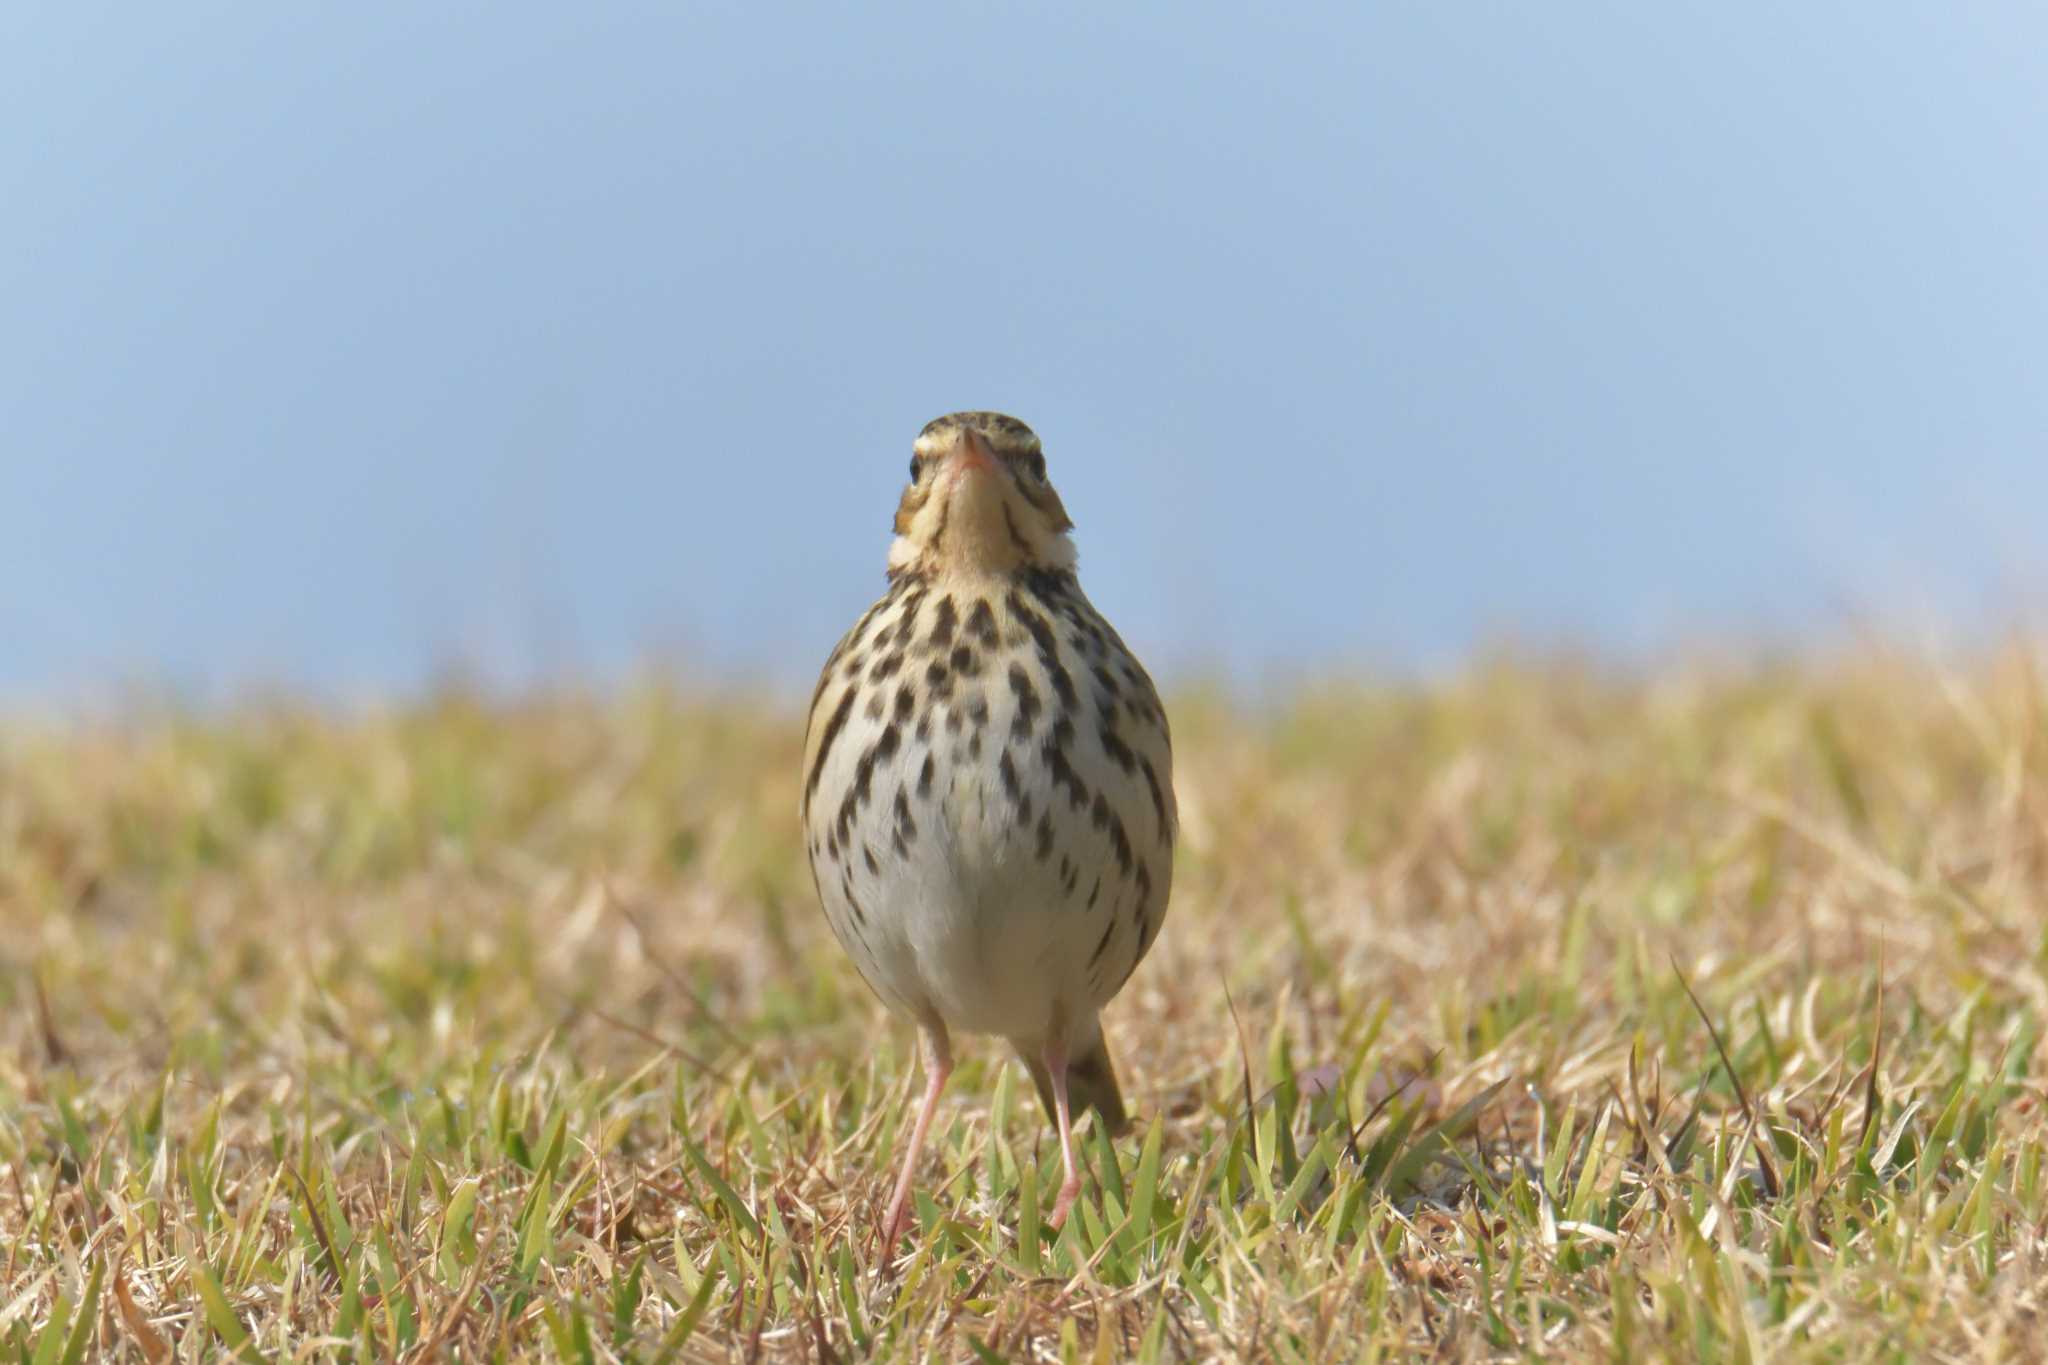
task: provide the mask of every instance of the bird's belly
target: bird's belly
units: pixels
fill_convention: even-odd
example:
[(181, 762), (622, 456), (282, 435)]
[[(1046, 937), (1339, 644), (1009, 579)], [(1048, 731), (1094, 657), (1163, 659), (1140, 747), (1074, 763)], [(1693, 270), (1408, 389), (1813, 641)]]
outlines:
[(1056, 1013), (1078, 1013), (1074, 1003), (1084, 995), (1083, 975), (1071, 959), (1066, 911), (1045, 899), (1028, 870), (1006, 860), (982, 862), (971, 855), (957, 862), (938, 858), (916, 869), (902, 896), (897, 916), (904, 962), (927, 1003), (954, 1029), (1019, 1038), (1043, 1038)]
[[(1077, 963), (1073, 944), (1083, 933), (1087, 911), (1068, 903), (1053, 869), (1031, 856), (1031, 847), (977, 784), (963, 782), (910, 807), (910, 838), (899, 841), (905, 823), (891, 815), (886, 828), (863, 828), (862, 848), (879, 846), (878, 871), (854, 878), (856, 894), (867, 889), (876, 905), (862, 908), (873, 927), (863, 969), (879, 992), (914, 1011), (932, 1010), (953, 1029), (1015, 1037), (1041, 1036), (1062, 999), (1085, 996), (1085, 952)], [(867, 871), (864, 851), (856, 853), (862, 873)]]
[(878, 995), (903, 1012), (962, 1030), (999, 1033), (1023, 1045), (1083, 1023), (1116, 993), (1150, 945), (1168, 905), (1172, 850), (1170, 749), (1149, 683), (1083, 608), (1058, 605), (1015, 586), (971, 582), (906, 592), (897, 618), (856, 628), (846, 659), (829, 664), (813, 713), (824, 717), (807, 741), (806, 840), (818, 889), (834, 931)]
[(1029, 749), (972, 744), (973, 735), (947, 737), (942, 716), (929, 743), (911, 743), (872, 773), (869, 799), (840, 804), (842, 816), (812, 856), (828, 916), (870, 985), (891, 1005), (914, 1015), (934, 1014), (952, 1028), (1031, 1041), (1089, 1016), (1115, 992), (1140, 946), (1143, 889), (1135, 887), (1085, 802), (1077, 806)]

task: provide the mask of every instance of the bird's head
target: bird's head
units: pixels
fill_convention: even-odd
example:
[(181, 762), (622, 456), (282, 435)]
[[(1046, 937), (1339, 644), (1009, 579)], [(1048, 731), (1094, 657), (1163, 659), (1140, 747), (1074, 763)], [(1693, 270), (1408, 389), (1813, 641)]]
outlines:
[(1021, 420), (996, 412), (970, 411), (941, 416), (926, 425), (913, 445), (909, 482), (897, 510), (888, 566), (892, 575), (908, 572), (1002, 573), (1035, 570), (1071, 570), (1076, 554), (1067, 533), (1073, 526), (1048, 478), (1039, 437)]

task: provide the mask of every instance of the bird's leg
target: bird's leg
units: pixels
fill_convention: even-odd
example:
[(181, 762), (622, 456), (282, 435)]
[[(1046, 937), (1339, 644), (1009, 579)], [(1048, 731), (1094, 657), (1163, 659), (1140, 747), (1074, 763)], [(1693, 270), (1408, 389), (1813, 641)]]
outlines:
[(882, 1225), (882, 1248), (885, 1256), (892, 1256), (902, 1234), (915, 1169), (942, 1091), (952, 1068), (949, 1038), (942, 1023), (931, 1021), (922, 1024), (927, 1082), (926, 1090), (914, 1122), (899, 1178)]
[(1056, 1044), (1048, 1046), (1043, 1055), (1054, 1099), (1055, 1119), (1060, 1141), (1064, 1178), (1049, 1223), (1050, 1228), (1058, 1229), (1062, 1226), (1079, 1194), (1081, 1182), (1074, 1154), (1070, 1126), (1070, 1107), (1068, 1085), (1068, 1061), (1064, 1047)]

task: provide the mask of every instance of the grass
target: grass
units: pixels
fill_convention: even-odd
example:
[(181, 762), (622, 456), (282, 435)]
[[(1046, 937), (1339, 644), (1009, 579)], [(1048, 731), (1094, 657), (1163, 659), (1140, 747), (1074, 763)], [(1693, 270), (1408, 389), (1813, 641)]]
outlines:
[(1167, 930), (1107, 1019), (1140, 1126), (1115, 1145), (1083, 1127), (1090, 1174), (1079, 1215), (1057, 1236), (1044, 1226), (1058, 1153), (1020, 1071), (995, 1044), (968, 1042), (922, 1174), (914, 1240), (891, 1268), (870, 1236), (917, 1081), (912, 1033), (873, 1004), (822, 924), (793, 833), (799, 719), (753, 703), (661, 691), (497, 707), (462, 697), (351, 720), (275, 706), (0, 734), (0, 1354), (32, 1362), (200, 1359), (1249, 1358), (2038, 1359), (2048, 1258), (2040, 1040), (2048, 986), (2048, 697), (2025, 649), (1951, 672), (1885, 655), (1803, 667), (1678, 670), (1632, 682), (1571, 668), (1500, 663), (1428, 690), (1331, 686), (1257, 713), (1182, 694), (1174, 707), (1184, 832)]

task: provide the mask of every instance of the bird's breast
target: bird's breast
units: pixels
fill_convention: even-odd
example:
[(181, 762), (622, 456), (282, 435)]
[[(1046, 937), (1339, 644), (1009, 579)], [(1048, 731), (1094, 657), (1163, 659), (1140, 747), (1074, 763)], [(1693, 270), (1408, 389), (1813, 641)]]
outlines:
[(914, 1008), (923, 1000), (961, 1026), (1006, 1031), (989, 1020), (1027, 1007), (1032, 989), (1106, 1001), (1149, 946), (1167, 900), (1173, 830), (1169, 744), (1151, 683), (1084, 599), (1049, 596), (1014, 583), (921, 585), (893, 592), (843, 643), (820, 684), (807, 748), (806, 835), (831, 923), (881, 994)]

